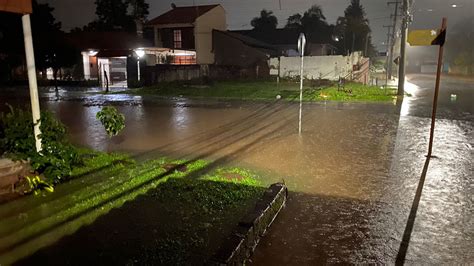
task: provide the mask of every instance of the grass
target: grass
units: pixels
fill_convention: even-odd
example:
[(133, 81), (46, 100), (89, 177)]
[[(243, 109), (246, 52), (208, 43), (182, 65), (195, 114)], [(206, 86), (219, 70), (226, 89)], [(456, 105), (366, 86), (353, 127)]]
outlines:
[[(286, 81), (282, 82), (278, 85), (272, 81), (223, 81), (221, 82), (216, 82), (208, 86), (196, 85), (181, 83), (167, 83), (155, 86), (129, 90), (120, 93), (126, 93), (140, 95), (154, 95), (164, 97), (206, 98), (228, 99), (251, 100), (274, 100), (279, 94), (283, 100), (291, 101), (295, 101), (299, 100), (299, 83)], [(337, 86), (334, 82), (330, 82), (320, 85), (313, 81), (307, 81), (303, 89), (303, 100), (308, 102), (317, 101), (391, 101), (395, 95), (395, 91), (391, 89), (382, 89), (376, 86), (369, 86), (357, 83), (346, 83), (344, 90), (338, 90)]]
[[(202, 160), (188, 162), (184, 160), (174, 160), (163, 158), (138, 163), (124, 155), (98, 153), (87, 151), (81, 151), (86, 160), (84, 165), (73, 170), (72, 177), (68, 182), (58, 185), (54, 193), (48, 193), (38, 197), (30, 195), (0, 206), (0, 262), (9, 264), (23, 258), (32, 262), (44, 252), (53, 251), (60, 255), (54, 258), (63, 262), (75, 257), (75, 252), (81, 252), (80, 256), (84, 261), (98, 259), (98, 254), (93, 250), (117, 249), (113, 256), (106, 258), (123, 263), (127, 259), (146, 263), (206, 260), (218, 246), (220, 240), (228, 234), (236, 222), (255, 202), (264, 189), (260, 184), (253, 173), (239, 168), (222, 168), (214, 170), (207, 169), (210, 162)], [(90, 241), (87, 237), (92, 235), (106, 239), (115, 236), (109, 241)], [(122, 234), (116, 235), (109, 231), (113, 229), (123, 230)], [(66, 242), (58, 241), (67, 235), (71, 235)], [(32, 254), (41, 248), (45, 249), (29, 258)], [(141, 239), (139, 243), (132, 244), (134, 239)], [(128, 221), (135, 216), (138, 221)], [(91, 253), (86, 253), (90, 247)]]

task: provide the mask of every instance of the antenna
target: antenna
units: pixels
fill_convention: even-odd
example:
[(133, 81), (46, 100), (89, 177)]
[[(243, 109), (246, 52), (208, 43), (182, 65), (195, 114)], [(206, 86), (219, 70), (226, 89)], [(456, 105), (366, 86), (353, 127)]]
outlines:
[(177, 7), (175, 3), (171, 3), (171, 8), (174, 9)]

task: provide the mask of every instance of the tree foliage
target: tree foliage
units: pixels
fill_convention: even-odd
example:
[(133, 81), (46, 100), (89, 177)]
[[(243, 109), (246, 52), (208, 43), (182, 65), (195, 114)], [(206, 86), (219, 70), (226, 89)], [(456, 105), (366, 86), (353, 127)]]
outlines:
[(136, 32), (136, 21), (144, 21), (149, 13), (149, 4), (145, 2), (145, 0), (95, 0), (96, 10), (96, 19), (85, 26), (81, 29), (77, 28), (73, 29), (74, 32), (83, 31), (121, 31)]
[[(31, 23), (35, 56), (35, 61), (37, 69), (43, 71), (51, 67), (55, 74), (61, 67), (70, 67), (76, 63), (78, 54), (66, 40), (64, 34), (61, 30), (61, 23), (56, 20), (52, 13), (55, 9), (51, 7), (47, 3), (43, 4), (33, 1), (32, 4), (33, 12), (31, 15)], [(20, 15), (0, 12), (0, 50), (7, 55), (0, 59), (0, 67), (3, 80), (9, 80), (13, 79), (10, 71), (23, 63), (24, 59), (24, 44), (21, 17)]]
[(338, 47), (344, 54), (347, 50), (350, 54), (355, 51), (365, 51), (367, 45), (368, 54), (374, 53), (374, 48), (371, 42), (370, 35), (371, 31), (368, 20), (363, 6), (361, 5), (360, 0), (351, 0), (351, 2), (344, 12), (344, 17), (339, 17), (335, 27), (335, 31), (339, 40)]
[(4, 12), (0, 12), (0, 52), (3, 56), (0, 56), (0, 81), (7, 82), (13, 80), (14, 76), (14, 69), (22, 64), (24, 53), (24, 46), (21, 23), (21, 16), (11, 13)]
[(32, 31), (35, 51), (35, 58), (37, 69), (43, 71), (48, 68), (52, 68), (55, 79), (60, 68), (65, 67), (71, 67), (78, 61), (79, 51), (77, 51), (67, 42), (64, 34), (61, 30), (61, 23), (56, 21), (52, 13), (55, 10), (47, 4), (40, 4), (33, 0), (33, 12), (31, 16)]
[(295, 14), (290, 16), (289, 16), (287, 20), (287, 24), (286, 24), (285, 28), (300, 29), (301, 29), (302, 25), (302, 15), (298, 13)]
[(96, 118), (101, 122), (105, 129), (109, 137), (112, 137), (117, 135), (122, 131), (125, 126), (125, 118), (123, 114), (119, 113), (117, 109), (115, 107), (111, 106), (104, 106), (101, 111), (100, 111), (96, 114)]
[(127, 2), (129, 6), (130, 12), (130, 16), (131, 16), (135, 19), (143, 20), (146, 19), (149, 14), (149, 4), (144, 1), (146, 0), (127, 0)]
[(465, 18), (458, 23), (447, 31), (448, 33), (446, 45), (446, 61), (453, 66), (458, 67), (466, 74), (473, 75), (474, 73), (474, 46), (472, 45), (474, 42), (474, 21), (470, 18)]
[(81, 164), (81, 160), (75, 147), (70, 144), (67, 138), (67, 132), (66, 127), (49, 112), (42, 112), (40, 125), (41, 133), (42, 150), (40, 154), (36, 152), (35, 139), (33, 132), (33, 128), (34, 124), (30, 110), (15, 109), (9, 105), (9, 112), (0, 114), (0, 150), (8, 154), (9, 157), (16, 159), (29, 160), (33, 169), (40, 174), (44, 174), (50, 183), (55, 183), (59, 182), (70, 175), (73, 166)]
[(313, 5), (304, 13), (301, 22), (303, 31), (306, 35), (308, 40), (312, 42), (319, 43), (329, 42), (330, 40), (329, 27), (327, 21), (326, 23), (326, 18), (323, 14), (322, 8), (318, 5)]
[(278, 22), (276, 16), (274, 16), (272, 11), (268, 11), (264, 9), (260, 12), (260, 17), (256, 17), (251, 20), (251, 24), (255, 31), (268, 33), (276, 29)]

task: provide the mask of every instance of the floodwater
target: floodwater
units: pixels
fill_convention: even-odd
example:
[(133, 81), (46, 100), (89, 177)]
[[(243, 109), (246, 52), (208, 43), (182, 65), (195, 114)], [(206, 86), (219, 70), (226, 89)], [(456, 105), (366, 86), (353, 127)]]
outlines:
[[(408, 263), (472, 263), (474, 259), (473, 223), (474, 167), (474, 82), (449, 78), (442, 82), (433, 154), (426, 172), (423, 176), (429, 134), (432, 93), (434, 86), (434, 76), (419, 76), (410, 77), (407, 91), (412, 95), (401, 102), (385, 103), (304, 103), (302, 136), (298, 136), (298, 104), (279, 102), (255, 103), (232, 101), (193, 101), (179, 98), (167, 100), (149, 96), (145, 97), (115, 94), (107, 95), (86, 95), (81, 91), (61, 90), (58, 96), (51, 90), (41, 91), (42, 107), (53, 111), (68, 126), (73, 142), (101, 150), (130, 152), (138, 158), (148, 158), (163, 155), (192, 159), (197, 158), (212, 159), (223, 165), (243, 166), (254, 170), (262, 175), (264, 183), (284, 181), (290, 189), (289, 201), (257, 248), (252, 259), (253, 265), (271, 265), (331, 263), (394, 263), (397, 257), (404, 257)], [(126, 128), (120, 136), (109, 140), (95, 116), (103, 104), (113, 104), (126, 116)], [(414, 222), (410, 228), (407, 222), (422, 175), (424, 184)], [(15, 93), (15, 99), (5, 92), (0, 99), (15, 103), (26, 102), (21, 93)], [(407, 227), (410, 231), (408, 248), (404, 250), (399, 247)]]

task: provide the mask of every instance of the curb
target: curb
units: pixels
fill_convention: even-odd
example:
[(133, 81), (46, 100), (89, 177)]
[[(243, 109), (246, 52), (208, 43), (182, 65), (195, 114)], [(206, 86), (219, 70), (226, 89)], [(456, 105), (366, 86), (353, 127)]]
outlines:
[(209, 261), (208, 265), (244, 265), (253, 253), (261, 238), (277, 216), (280, 211), (285, 205), (287, 198), (288, 190), (285, 184), (281, 183), (275, 183), (270, 186), (256, 204), (255, 208), (246, 215), (238, 224), (234, 229), (232, 234), (224, 241), (219, 249)]

